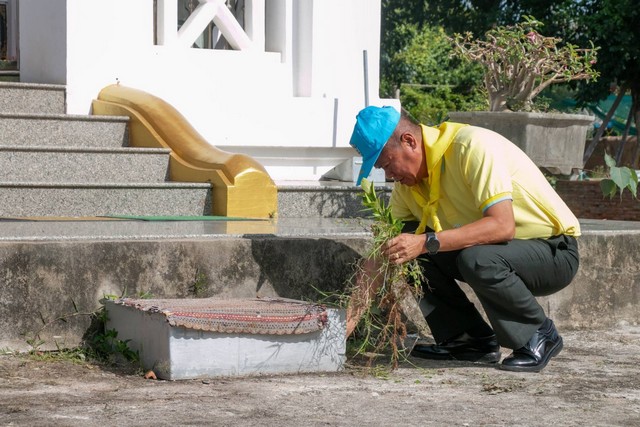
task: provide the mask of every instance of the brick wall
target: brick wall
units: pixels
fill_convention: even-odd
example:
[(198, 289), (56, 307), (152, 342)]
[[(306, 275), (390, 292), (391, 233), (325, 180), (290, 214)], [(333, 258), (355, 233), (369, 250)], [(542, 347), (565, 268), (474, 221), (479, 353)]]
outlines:
[(578, 218), (640, 221), (640, 200), (633, 199), (629, 191), (625, 190), (621, 200), (618, 193), (612, 200), (603, 196), (599, 181), (562, 181), (558, 180), (556, 184), (556, 190), (561, 197)]

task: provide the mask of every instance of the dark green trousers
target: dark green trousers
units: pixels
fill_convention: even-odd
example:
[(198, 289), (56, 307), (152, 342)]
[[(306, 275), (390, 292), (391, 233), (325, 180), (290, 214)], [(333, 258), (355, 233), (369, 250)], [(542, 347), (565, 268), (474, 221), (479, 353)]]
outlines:
[[(476, 246), (457, 251), (439, 253), (433, 256), (424, 256), (419, 259), (427, 282), (424, 286), (425, 317), (432, 331), (435, 341), (439, 343), (466, 332), (473, 336), (487, 336), (495, 333), (499, 343), (503, 346), (514, 349), (523, 347), (547, 317), (535, 297), (553, 294), (570, 284), (578, 269), (579, 257), (576, 238), (562, 235), (547, 239), (515, 240), (502, 244)], [(475, 292), (489, 320), (489, 326), (455, 280), (466, 282)]]

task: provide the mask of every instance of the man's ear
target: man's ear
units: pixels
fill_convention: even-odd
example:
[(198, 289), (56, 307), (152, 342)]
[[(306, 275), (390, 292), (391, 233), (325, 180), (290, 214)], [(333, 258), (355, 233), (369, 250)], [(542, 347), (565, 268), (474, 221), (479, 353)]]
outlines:
[(409, 132), (406, 132), (402, 134), (400, 138), (401, 142), (406, 144), (412, 149), (416, 149), (417, 147), (417, 140), (414, 136), (414, 135)]

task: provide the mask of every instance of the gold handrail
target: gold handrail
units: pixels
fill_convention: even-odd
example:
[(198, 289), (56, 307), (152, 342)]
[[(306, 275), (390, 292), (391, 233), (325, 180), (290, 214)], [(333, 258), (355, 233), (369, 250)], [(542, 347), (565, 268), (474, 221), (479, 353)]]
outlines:
[(129, 88), (118, 84), (104, 87), (92, 104), (94, 115), (129, 116), (129, 142), (131, 146), (144, 147), (167, 148), (171, 149), (169, 177), (171, 181), (188, 182), (210, 182), (212, 186), (212, 215), (265, 218), (275, 216), (277, 212), (277, 190), (274, 182), (261, 164), (247, 155), (226, 152), (209, 144), (174, 107), (159, 98), (140, 90)]

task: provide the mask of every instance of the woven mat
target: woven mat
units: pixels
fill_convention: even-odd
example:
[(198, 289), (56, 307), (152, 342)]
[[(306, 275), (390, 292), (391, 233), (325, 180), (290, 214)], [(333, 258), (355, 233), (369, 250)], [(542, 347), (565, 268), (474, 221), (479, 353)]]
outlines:
[(224, 333), (259, 334), (275, 335), (302, 334), (318, 331), (323, 329), (327, 323), (327, 315), (326, 306), (294, 300), (269, 298), (253, 299), (140, 299), (124, 298), (116, 300), (116, 304), (132, 307), (145, 312), (158, 313), (164, 315), (171, 326), (182, 327), (190, 329)]

